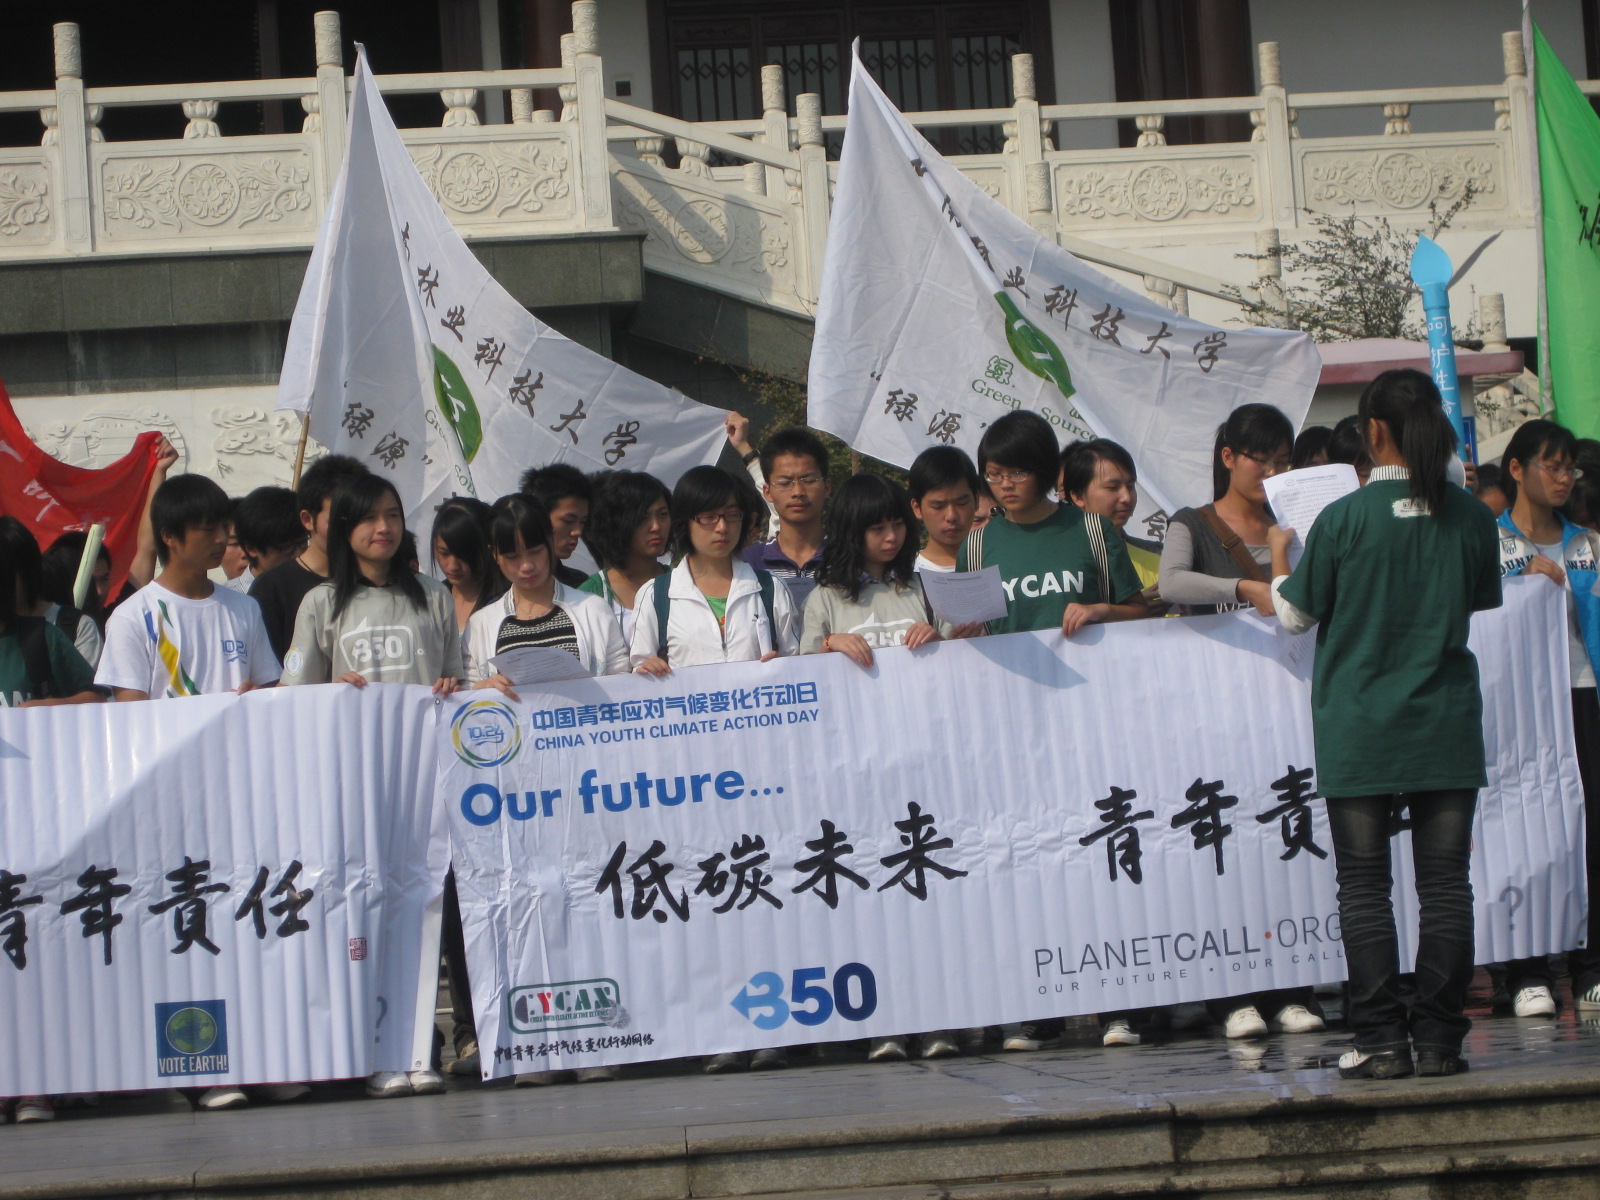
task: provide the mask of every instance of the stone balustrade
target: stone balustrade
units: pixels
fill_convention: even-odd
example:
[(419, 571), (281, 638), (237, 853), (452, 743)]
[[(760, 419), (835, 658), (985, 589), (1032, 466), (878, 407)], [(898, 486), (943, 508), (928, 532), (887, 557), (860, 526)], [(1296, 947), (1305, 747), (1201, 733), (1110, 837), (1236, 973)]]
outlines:
[[(1471, 190), (1470, 223), (1513, 233), (1495, 253), (1525, 255), (1533, 243), (1532, 100), (1518, 32), (1503, 35), (1504, 79), (1481, 86), (1292, 94), (1283, 79), (1276, 44), (1259, 46), (1257, 95), (1202, 100), (1040, 105), (1029, 55), (1014, 58), (1015, 99), (1010, 107), (907, 114), (927, 134), (977, 127), (1003, 130), (1004, 150), (953, 159), (978, 186), (1070, 251), (1128, 276), (1174, 305), (1283, 297), (1276, 256), (1241, 266), (1238, 255), (1303, 236), (1314, 214), (1354, 214), (1420, 225), (1433, 201), (1447, 204)], [(823, 115), (816, 95), (786, 96), (781, 67), (762, 68), (762, 116), (737, 122), (689, 123), (604, 96), (597, 0), (578, 0), (559, 68), (379, 76), (385, 94), (434, 94), (442, 102), (438, 127), (402, 131), (418, 169), (464, 236), (512, 237), (621, 229), (640, 232), (648, 268), (776, 309), (809, 315), (818, 294), (834, 167), (828, 157), (846, 118)], [(315, 15), (317, 74), (305, 78), (103, 88), (82, 79), (78, 26), (55, 26), (55, 88), (0, 94), (0, 111), (39, 113), (37, 146), (0, 147), (0, 263), (97, 255), (174, 254), (309, 246), (343, 150), (348, 82), (336, 12)], [(106, 142), (97, 127), (105, 108), (169, 106), (187, 118), (181, 137), (168, 141)], [(293, 132), (222, 137), (217, 117), (230, 103), (298, 102), (305, 118)], [(1170, 119), (1215, 114), (1248, 116), (1250, 141), (1199, 145), (1168, 145)], [(1325, 109), (1371, 110), (1370, 137), (1301, 137), (1298, 114)], [(1449, 133), (1417, 132), (1412, 118), (1430, 105), (1480, 103), (1483, 128)], [(1074, 122), (1129, 121), (1136, 146), (1056, 149)], [(483, 93), (509, 94), (509, 123), (485, 123), (478, 109)], [(1514, 331), (1527, 332), (1529, 287), (1505, 287)], [(532, 108), (537, 90), (560, 94), (561, 113)]]

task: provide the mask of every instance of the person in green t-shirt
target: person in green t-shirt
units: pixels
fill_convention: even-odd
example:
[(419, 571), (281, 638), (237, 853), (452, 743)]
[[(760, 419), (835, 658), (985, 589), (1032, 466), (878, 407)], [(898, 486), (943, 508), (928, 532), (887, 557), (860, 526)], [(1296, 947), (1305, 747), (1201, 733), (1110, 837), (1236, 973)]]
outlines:
[[(100, 702), (106, 695), (93, 687), (94, 671), (65, 634), (51, 622), (23, 611), (24, 589), (19, 560), (23, 554), (0, 555), (0, 707), (31, 707)], [(39, 552), (30, 532), (15, 517), (0, 517), (8, 527), (7, 535), (29, 539), (36, 575)]]
[[(1501, 603), (1497, 530), (1489, 509), (1445, 476), (1457, 442), (1432, 381), (1418, 370), (1388, 370), (1371, 383), (1360, 400), (1359, 423), (1373, 467), (1366, 486), (1326, 507), (1311, 530), (1300, 565), (1290, 574), (1287, 555), (1292, 530), (1271, 529), (1274, 607), (1289, 633), (1319, 626), (1312, 698), (1318, 784), (1326, 800), (1335, 855), (1349, 990), (1348, 1019), (1356, 1046), (1339, 1060), (1342, 1077), (1383, 1079), (1413, 1074), (1452, 1075), (1467, 1069), (1459, 1051), (1470, 1023), (1463, 1010), (1474, 969), (1473, 904), (1468, 864), (1477, 791), (1486, 784), (1481, 699), (1476, 662), (1467, 644), (1470, 615)], [(1421, 909), (1414, 993), (1408, 1005), (1399, 988), (1400, 961), (1391, 896), (1390, 825), (1401, 794), (1410, 813), (1414, 868)]]
[(1005, 518), (974, 531), (958, 555), (957, 571), (998, 566), (1007, 601), (1007, 617), (989, 623), (990, 634), (1058, 628), (1068, 637), (1087, 625), (1147, 617), (1149, 610), (1125, 546), (1110, 520), (1049, 498), (1059, 472), (1059, 446), (1050, 425), (1037, 414), (1024, 410), (1009, 413), (991, 425), (979, 444), (978, 467), (992, 496), (1005, 511)]

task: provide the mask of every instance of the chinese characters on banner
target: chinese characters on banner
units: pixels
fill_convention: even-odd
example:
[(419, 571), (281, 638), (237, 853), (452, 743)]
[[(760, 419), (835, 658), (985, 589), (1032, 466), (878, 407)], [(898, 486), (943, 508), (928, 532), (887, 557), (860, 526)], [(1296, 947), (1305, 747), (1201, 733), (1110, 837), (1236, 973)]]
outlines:
[[(561, 684), (512, 704), (498, 697), (462, 702), (440, 742), (439, 795), (448, 815), (485, 1068), (492, 1074), (700, 1054), (1124, 1009), (1344, 979), (1330, 836), (1315, 777), (1305, 648), (1261, 622), (1229, 616), (1108, 626), (1089, 644), (1042, 632), (881, 652), (872, 677), (838, 655), (689, 669), (660, 680), (629, 676)], [(1585, 912), (1581, 805), (1568, 708), (1537, 680), (1563, 678), (1559, 590), (1508, 581), (1505, 608), (1475, 617), (1489, 764), (1473, 861), (1480, 963), (1576, 945)], [(1148, 716), (1189, 696), (1211, 697), (1172, 723), (1158, 755), (1143, 740)], [(1004, 693), (1009, 717), (973, 731), (971, 696)], [(1397, 887), (1403, 922), (1415, 919), (1407, 853)], [(1274, 725), (1242, 723), (1241, 711), (1275, 714)], [(1218, 680), (1250, 705), (1218, 696)]]
[(415, 1021), (419, 989), (435, 987), (424, 935), (424, 907), (441, 892), (446, 852), (442, 829), (433, 831), (434, 711), (425, 689), (339, 686), (145, 703), (0, 711), (0, 1009), (0, 1095), (18, 1095), (362, 1077), (376, 1070), (405, 1070), (431, 1051), (431, 1028)]

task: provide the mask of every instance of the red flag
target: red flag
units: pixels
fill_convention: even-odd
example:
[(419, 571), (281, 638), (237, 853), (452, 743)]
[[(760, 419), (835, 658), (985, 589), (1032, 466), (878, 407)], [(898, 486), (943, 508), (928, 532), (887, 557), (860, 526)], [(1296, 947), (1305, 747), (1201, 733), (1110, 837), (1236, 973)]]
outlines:
[(109, 596), (115, 597), (122, 588), (135, 553), (146, 494), (157, 465), (157, 450), (163, 436), (154, 430), (139, 434), (132, 449), (123, 458), (101, 469), (80, 468), (57, 461), (33, 443), (18, 420), (5, 389), (0, 384), (0, 514), (15, 516), (34, 533), (42, 548), (48, 548), (63, 532), (83, 530), (96, 523), (106, 526), (104, 542), (112, 562)]

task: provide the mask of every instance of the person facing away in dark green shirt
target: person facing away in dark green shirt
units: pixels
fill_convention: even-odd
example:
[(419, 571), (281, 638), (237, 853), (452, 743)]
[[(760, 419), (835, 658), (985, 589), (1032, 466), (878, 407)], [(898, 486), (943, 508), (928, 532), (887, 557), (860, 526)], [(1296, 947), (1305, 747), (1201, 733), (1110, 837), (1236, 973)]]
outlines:
[(1005, 415), (990, 426), (979, 445), (978, 467), (991, 494), (1005, 512), (1005, 520), (991, 520), (982, 530), (974, 531), (958, 555), (957, 571), (998, 566), (1007, 601), (1007, 616), (988, 625), (992, 634), (1059, 627), (1067, 637), (1089, 624), (1138, 619), (1149, 615), (1140, 582), (1123, 542), (1107, 519), (1049, 499), (1059, 472), (1059, 446), (1051, 426), (1037, 414), (1022, 409)]
[[(1467, 642), (1471, 614), (1501, 604), (1496, 525), (1489, 509), (1445, 476), (1458, 442), (1432, 381), (1418, 370), (1385, 371), (1363, 392), (1359, 421), (1373, 466), (1367, 486), (1327, 506), (1308, 533), (1303, 559), (1291, 574), (1287, 561), (1291, 530), (1271, 529), (1274, 608), (1291, 634), (1319, 625), (1311, 700), (1318, 786), (1326, 801), (1334, 848), (1349, 986), (1348, 1019), (1356, 1044), (1338, 1063), (1343, 1077), (1381, 1079), (1410, 1075), (1452, 1075), (1467, 1069), (1459, 1053), (1470, 1022), (1463, 1011), (1474, 970), (1473, 898), (1468, 874), (1476, 793), (1486, 782), (1478, 667)], [(1417, 894), (1422, 898), (1414, 983), (1408, 995), (1400, 990), (1399, 948), (1392, 902), (1391, 823), (1402, 796), (1409, 813)]]

